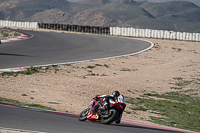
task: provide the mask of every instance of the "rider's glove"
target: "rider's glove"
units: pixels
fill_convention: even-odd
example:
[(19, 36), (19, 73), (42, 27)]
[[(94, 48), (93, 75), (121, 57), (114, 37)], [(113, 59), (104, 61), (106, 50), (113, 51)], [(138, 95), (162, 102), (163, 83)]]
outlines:
[(98, 101), (100, 96), (96, 96), (95, 99), (96, 100)]

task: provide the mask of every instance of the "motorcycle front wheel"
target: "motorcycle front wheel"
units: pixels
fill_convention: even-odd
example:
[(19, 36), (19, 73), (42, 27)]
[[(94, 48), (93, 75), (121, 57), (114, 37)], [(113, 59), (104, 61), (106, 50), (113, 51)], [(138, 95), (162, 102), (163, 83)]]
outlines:
[(101, 118), (101, 123), (105, 124), (109, 124), (116, 120), (117, 119), (119, 114), (117, 110), (115, 109), (110, 109), (109, 114), (107, 115), (102, 115)]
[(80, 120), (78, 121), (83, 121), (87, 120), (87, 116), (89, 112), (90, 108), (86, 108), (88, 109), (83, 110), (80, 114), (78, 118)]

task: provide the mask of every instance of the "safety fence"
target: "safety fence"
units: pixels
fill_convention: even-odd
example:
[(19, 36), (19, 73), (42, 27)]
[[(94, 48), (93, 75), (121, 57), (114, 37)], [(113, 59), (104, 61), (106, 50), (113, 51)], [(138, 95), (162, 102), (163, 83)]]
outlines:
[(195, 41), (200, 41), (200, 33), (195, 33), (179, 32), (163, 30), (159, 30), (145, 29), (139, 29), (130, 27), (126, 28), (116, 27), (110, 27), (110, 35), (119, 36), (135, 37), (150, 38), (166, 39), (173, 40), (178, 40)]
[(163, 39), (176, 40), (195, 41), (200, 41), (200, 33), (193, 33), (183, 32), (179, 32), (164, 30), (143, 29), (139, 29), (131, 27), (126, 27), (128, 28), (122, 27), (108, 27), (94, 26), (90, 26), (72, 25), (66, 24), (48, 23), (28, 22), (9, 21), (7, 20), (0, 20), (0, 26), (3, 27), (7, 27), (26, 28), (36, 29), (37, 28), (42, 29), (59, 30), (64, 31), (79, 32), (88, 33), (101, 34), (117, 36), (137, 37), (146, 38), (152, 38)]
[(10, 27), (25, 28), (38, 28), (38, 22), (24, 22), (12, 21), (4, 20), (0, 20), (0, 26), (3, 27)]
[(100, 34), (105, 34), (109, 35), (110, 31), (110, 27), (105, 27), (91, 26), (87, 26), (73, 25), (63, 24), (59, 24), (43, 23), (38, 23), (38, 27), (44, 29), (60, 30), (66, 31), (79, 32), (89, 33)]

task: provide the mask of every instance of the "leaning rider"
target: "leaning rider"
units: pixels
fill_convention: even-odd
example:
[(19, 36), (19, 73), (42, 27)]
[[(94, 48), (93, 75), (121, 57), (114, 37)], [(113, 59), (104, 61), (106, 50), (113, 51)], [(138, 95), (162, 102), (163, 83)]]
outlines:
[[(102, 111), (106, 111), (110, 110), (110, 103), (115, 102), (115, 101), (122, 102), (120, 101), (122, 96), (123, 97), (125, 96), (121, 95), (120, 95), (119, 91), (115, 91), (111, 94), (113, 95), (103, 95), (95, 97), (98, 98), (98, 99), (101, 98), (103, 98), (104, 104), (101, 108), (100, 106), (100, 110)], [(115, 121), (117, 124), (120, 123), (122, 115), (122, 114), (123, 113), (119, 114), (119, 118)]]

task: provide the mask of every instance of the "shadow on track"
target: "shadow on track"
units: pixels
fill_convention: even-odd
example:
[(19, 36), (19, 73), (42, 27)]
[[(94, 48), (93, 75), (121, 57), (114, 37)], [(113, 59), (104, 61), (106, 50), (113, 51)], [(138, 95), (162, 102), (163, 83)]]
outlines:
[(13, 56), (20, 56), (31, 57), (33, 56), (26, 55), (14, 54), (4, 53), (0, 53), (0, 55)]

